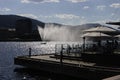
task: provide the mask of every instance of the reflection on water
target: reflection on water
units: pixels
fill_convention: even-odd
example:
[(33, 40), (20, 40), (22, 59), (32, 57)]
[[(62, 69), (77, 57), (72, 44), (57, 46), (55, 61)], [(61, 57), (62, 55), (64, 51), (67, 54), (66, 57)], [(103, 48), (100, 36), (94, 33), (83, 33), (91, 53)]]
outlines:
[[(54, 80), (52, 79), (56, 80), (55, 75), (54, 76), (50, 74), (51, 75), (45, 74), (45, 77), (42, 71), (41, 73), (39, 72), (34, 71), (34, 74), (32, 70), (25, 71), (27, 70), (23, 70), (23, 71), (24, 72), (20, 72), (18, 71), (22, 71), (22, 70), (16, 71), (15, 72), (15, 68), (19, 68), (18, 67), (21, 69), (22, 67), (15, 65), (14, 64), (14, 57), (17, 56), (28, 55), (28, 48), (30, 48), (31, 46), (32, 50), (32, 54), (37, 55), (37, 54), (46, 53), (54, 53), (55, 51), (55, 46), (56, 42), (49, 42), (45, 44), (41, 44), (41, 42), (0, 42), (0, 80), (26, 80), (24, 79), (29, 80)], [(30, 71), (31, 72), (27, 72), (29, 71)], [(71, 42), (70, 44), (72, 44)]]

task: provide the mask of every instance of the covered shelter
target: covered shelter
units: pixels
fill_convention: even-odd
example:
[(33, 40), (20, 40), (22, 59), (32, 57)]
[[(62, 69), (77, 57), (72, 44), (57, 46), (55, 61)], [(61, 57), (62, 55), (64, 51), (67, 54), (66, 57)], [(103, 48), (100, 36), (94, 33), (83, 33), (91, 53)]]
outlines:
[(117, 37), (120, 38), (120, 34), (115, 36), (113, 37)]
[(119, 42), (120, 38), (120, 33), (119, 35), (115, 35), (114, 38), (116, 38)]
[[(90, 42), (90, 45), (95, 45), (97, 48), (97, 49), (101, 49), (102, 50), (97, 50), (101, 52), (101, 53), (105, 52), (106, 53), (112, 53), (115, 48), (116, 48), (116, 44), (115, 43), (117, 42), (117, 38), (120, 37), (120, 35), (119, 36), (115, 36), (119, 34), (120, 34), (120, 32), (120, 31), (117, 30), (110, 27), (100, 26), (93, 28), (85, 30), (84, 29), (84, 34), (82, 35), (83, 39), (84, 50), (87, 46), (86, 47), (86, 43), (87, 37), (89, 41), (91, 37), (92, 41), (92, 42), (96, 42), (91, 44)], [(93, 46), (91, 47), (93, 51), (94, 50)], [(109, 52), (109, 49), (111, 49), (111, 51)], [(107, 50), (102, 49), (105, 48)], [(89, 45), (88, 43), (87, 45)]]
[(83, 34), (82, 37), (110, 37), (112, 36), (99, 32), (90, 32)]
[(107, 34), (113, 36), (119, 34), (120, 34), (120, 32), (117, 30), (110, 27), (100, 26), (97, 27), (85, 30), (84, 29), (85, 34), (87, 32), (99, 32)]
[(119, 25), (120, 27), (120, 22), (108, 22), (105, 24), (117, 25)]
[(99, 32), (88, 32), (86, 33), (81, 36), (83, 39), (83, 46), (85, 49), (86, 45), (85, 47), (86, 43), (86, 38), (93, 38), (95, 41), (95, 38), (100, 46), (101, 44), (101, 40), (105, 39), (108, 38), (106, 39), (111, 38), (111, 36), (107, 34)]

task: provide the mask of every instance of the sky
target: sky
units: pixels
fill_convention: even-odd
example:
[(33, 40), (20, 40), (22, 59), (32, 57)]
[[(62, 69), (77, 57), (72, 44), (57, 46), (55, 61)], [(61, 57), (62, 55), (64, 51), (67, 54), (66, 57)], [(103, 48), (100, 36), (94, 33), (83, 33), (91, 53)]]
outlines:
[(69, 25), (78, 25), (88, 23), (105, 23), (111, 21), (120, 21), (120, 0), (0, 0), (0, 15), (18, 15), (28, 17), (39, 20), (40, 21), (47, 23), (57, 23)]

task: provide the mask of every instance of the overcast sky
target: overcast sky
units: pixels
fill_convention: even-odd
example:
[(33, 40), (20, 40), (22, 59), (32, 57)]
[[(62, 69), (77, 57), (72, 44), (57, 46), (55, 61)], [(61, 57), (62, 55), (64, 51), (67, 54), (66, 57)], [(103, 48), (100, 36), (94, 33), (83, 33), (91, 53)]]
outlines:
[(48, 22), (60, 23), (64, 24), (73, 25), (77, 25), (87, 23), (104, 23), (110, 21), (120, 21), (120, 0), (0, 0), (0, 14), (3, 15), (11, 14), (25, 16), (33, 18), (47, 23)]

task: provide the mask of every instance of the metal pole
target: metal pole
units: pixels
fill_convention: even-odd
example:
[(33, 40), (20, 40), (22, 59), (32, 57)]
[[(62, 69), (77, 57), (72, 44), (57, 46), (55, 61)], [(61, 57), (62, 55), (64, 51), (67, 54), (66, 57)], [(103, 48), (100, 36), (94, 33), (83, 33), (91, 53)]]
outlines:
[(31, 48), (29, 48), (29, 57), (31, 57)]

